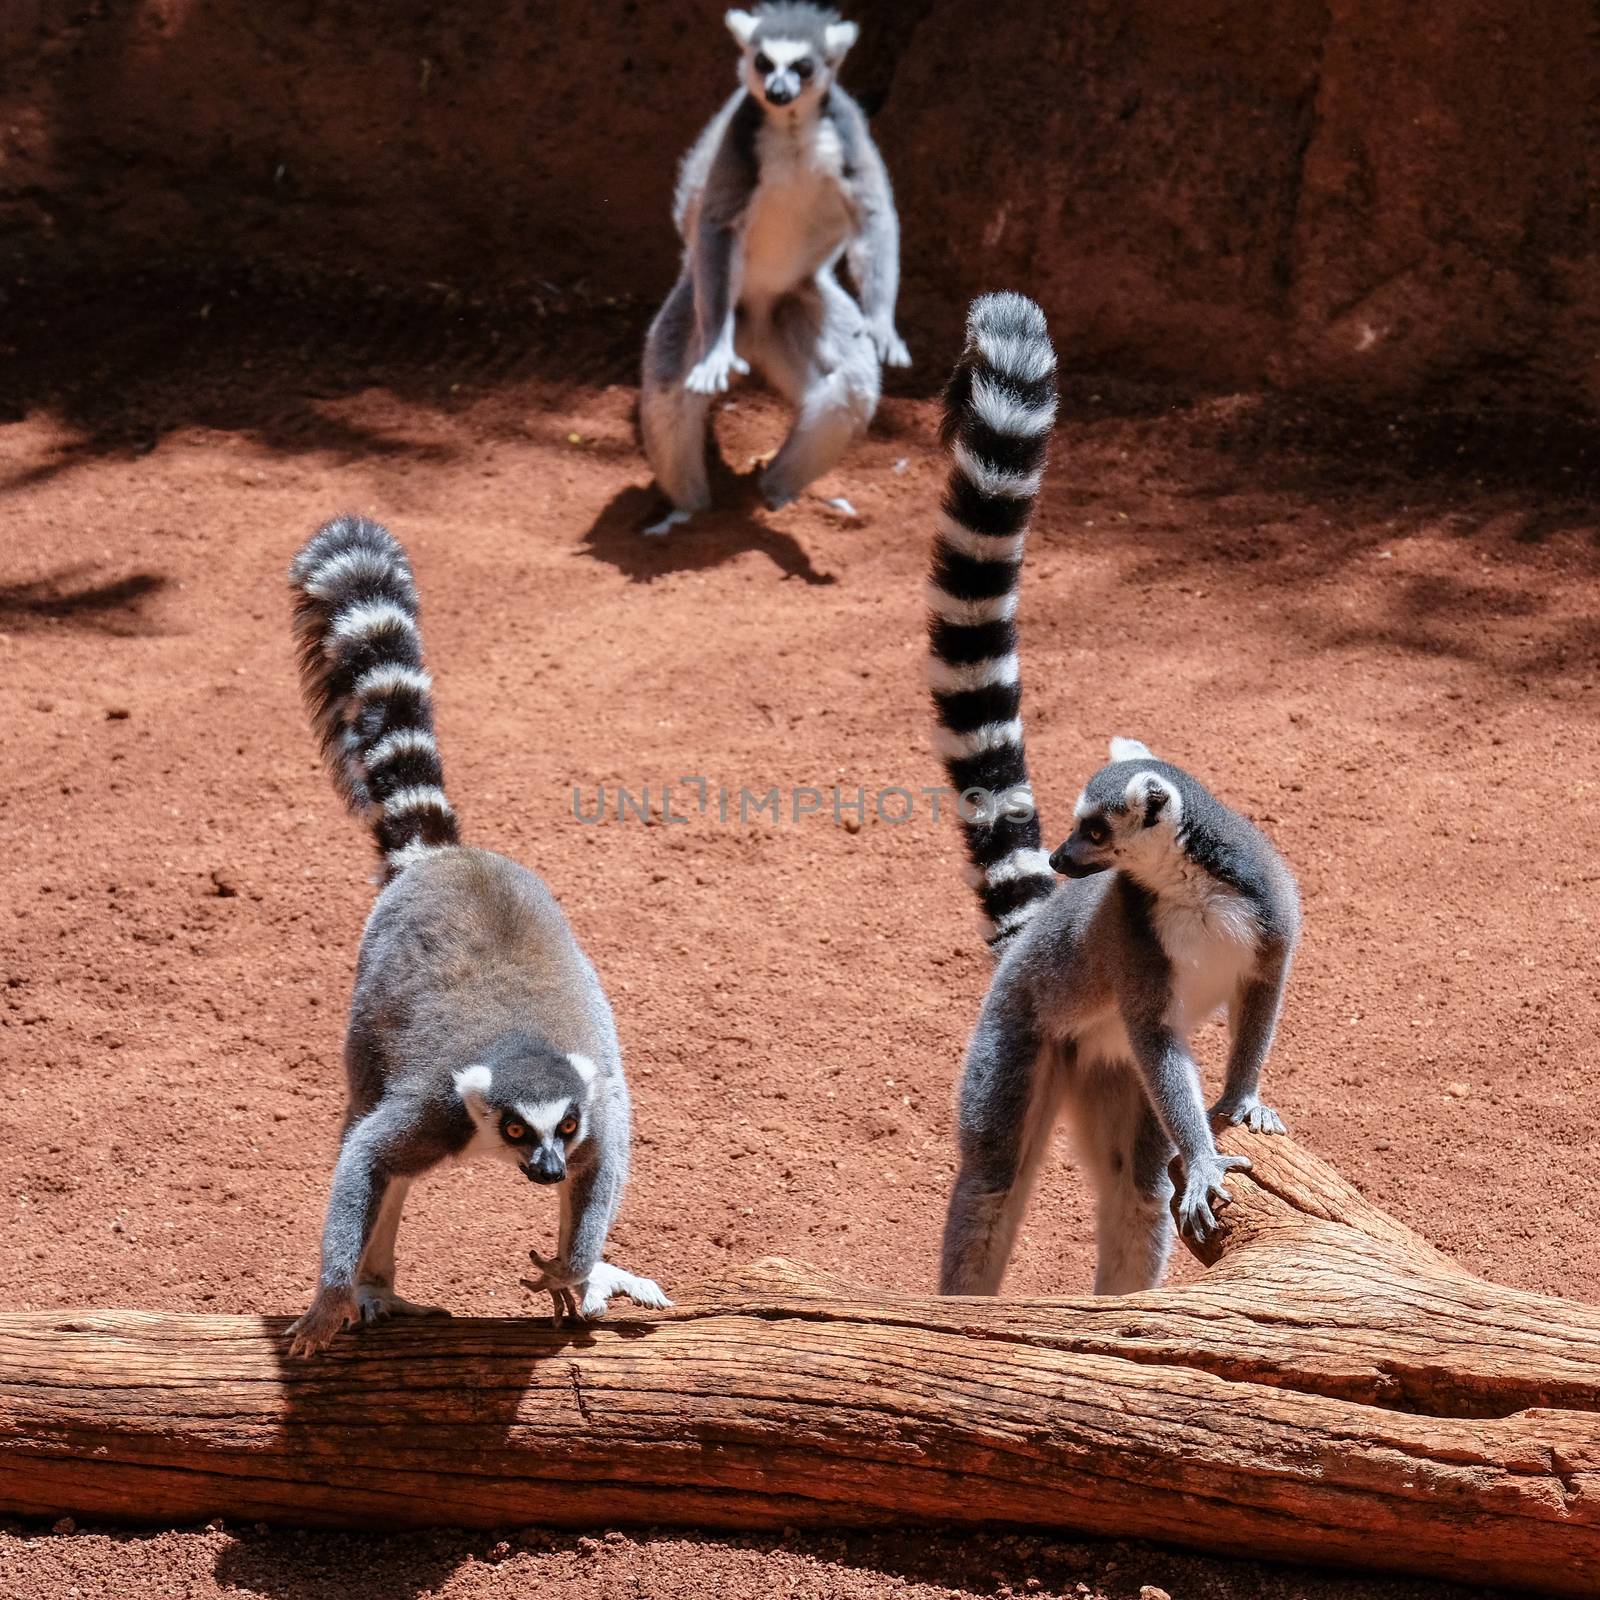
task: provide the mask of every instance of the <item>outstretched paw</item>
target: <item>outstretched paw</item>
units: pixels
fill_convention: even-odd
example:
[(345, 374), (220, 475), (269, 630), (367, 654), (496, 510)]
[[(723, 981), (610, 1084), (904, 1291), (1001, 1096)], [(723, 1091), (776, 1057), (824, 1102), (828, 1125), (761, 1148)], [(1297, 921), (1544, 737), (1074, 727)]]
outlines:
[(289, 1356), (298, 1359), (310, 1358), (326, 1349), (338, 1333), (355, 1324), (361, 1315), (355, 1298), (348, 1290), (323, 1288), (319, 1290), (310, 1307), (288, 1330)]
[(624, 1295), (640, 1306), (650, 1309), (667, 1309), (673, 1304), (654, 1280), (633, 1274), (609, 1262), (601, 1261), (590, 1271), (580, 1308), (585, 1318), (595, 1319), (604, 1315), (610, 1298), (618, 1294)]
[(747, 375), (750, 366), (730, 348), (719, 347), (714, 349), (691, 370), (685, 381), (685, 388), (692, 393), (709, 395), (726, 391), (729, 387), (731, 374)]
[(1211, 1115), (1214, 1120), (1220, 1119), (1231, 1125), (1242, 1125), (1257, 1133), (1268, 1134), (1284, 1134), (1286, 1130), (1283, 1121), (1277, 1112), (1254, 1095), (1233, 1100), (1225, 1098), (1212, 1107)]
[(871, 329), (871, 337), (882, 364), (892, 367), (909, 368), (913, 362), (906, 344), (892, 326), (886, 327), (878, 326)]
[(1228, 1172), (1235, 1170), (1249, 1171), (1251, 1163), (1247, 1157), (1215, 1153), (1202, 1156), (1187, 1166), (1178, 1206), (1178, 1220), (1181, 1233), (1201, 1244), (1217, 1229), (1215, 1210), (1231, 1202), (1232, 1196), (1223, 1184)]

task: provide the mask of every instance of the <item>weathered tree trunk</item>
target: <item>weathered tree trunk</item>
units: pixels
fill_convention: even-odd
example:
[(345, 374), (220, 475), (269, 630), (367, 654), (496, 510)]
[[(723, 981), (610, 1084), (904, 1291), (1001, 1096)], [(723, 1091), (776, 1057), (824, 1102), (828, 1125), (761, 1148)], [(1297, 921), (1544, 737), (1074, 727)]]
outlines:
[(285, 1360), (282, 1319), (104, 1312), (0, 1315), (0, 1510), (169, 1523), (218, 1515), (304, 1524), (470, 1526), (670, 1522), (741, 1528), (918, 1520), (1018, 1523), (1153, 1538), (1207, 1550), (1408, 1571), (1594, 1596), (1600, 1581), (1600, 1309), (1494, 1286), (1462, 1271), (1290, 1141), (1231, 1132), (1222, 1143), (1252, 1156), (1198, 1284), (1120, 1299), (962, 1300), (887, 1295), (780, 1261), (767, 1261), (664, 1314), (615, 1313), (593, 1329), (555, 1330), (546, 1319), (405, 1323), (347, 1338), (310, 1365)]

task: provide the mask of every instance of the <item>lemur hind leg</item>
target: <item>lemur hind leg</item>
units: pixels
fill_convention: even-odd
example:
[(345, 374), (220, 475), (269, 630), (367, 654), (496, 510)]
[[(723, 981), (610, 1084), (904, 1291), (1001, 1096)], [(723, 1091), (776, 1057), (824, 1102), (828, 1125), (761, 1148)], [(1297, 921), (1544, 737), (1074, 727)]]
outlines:
[(355, 1294), (362, 1322), (369, 1324), (393, 1316), (449, 1316), (444, 1307), (411, 1302), (396, 1294), (395, 1240), (404, 1205), (411, 1183), (410, 1178), (394, 1178), (386, 1190), (358, 1269)]
[(797, 407), (797, 414), (785, 442), (761, 478), (761, 494), (768, 507), (775, 510), (796, 498), (806, 486), (835, 466), (851, 443), (865, 431), (875, 412), (882, 382), (879, 358), (858, 305), (827, 272), (779, 302), (751, 347), (751, 356), (771, 384)]
[(692, 279), (682, 275), (650, 327), (644, 351), (640, 411), (643, 446), (660, 489), (674, 509), (664, 518), (643, 531), (659, 534), (711, 505), (707, 457), (707, 429), (712, 396), (691, 391), (685, 386), (695, 337), (695, 322)]
[(1060, 1109), (1068, 1063), (1029, 1028), (1007, 1021), (979, 1027), (969, 1051), (962, 1082), (958, 1135), (961, 1161), (947, 1211), (942, 1250), (939, 1293), (989, 1295), (997, 1294)]
[(1080, 1089), (1067, 1104), (1082, 1164), (1095, 1191), (1097, 1256), (1095, 1294), (1125, 1294), (1157, 1287), (1162, 1280), (1176, 1235), (1170, 1210), (1173, 1191), (1168, 1169), (1174, 1151), (1131, 1064), (1100, 1063), (1085, 1073)]

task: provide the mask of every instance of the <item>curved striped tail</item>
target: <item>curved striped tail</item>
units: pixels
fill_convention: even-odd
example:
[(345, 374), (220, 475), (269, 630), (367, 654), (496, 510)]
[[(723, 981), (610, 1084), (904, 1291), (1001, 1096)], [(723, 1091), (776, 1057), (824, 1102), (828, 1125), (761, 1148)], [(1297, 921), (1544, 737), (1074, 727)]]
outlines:
[(936, 744), (961, 805), (970, 881), (979, 895), (984, 935), (997, 954), (1034, 914), (1057, 883), (1044, 852), (1025, 761), (1015, 611), (1027, 525), (1039, 486), (1056, 409), (1055, 360), (1044, 316), (1034, 302), (1012, 292), (981, 296), (969, 309), (966, 347), (947, 386), (941, 437), (952, 459), (935, 538), (929, 587), (929, 678), (936, 714)]
[(432, 682), (423, 669), (416, 586), (404, 549), (382, 525), (349, 515), (327, 522), (301, 549), (291, 564), (290, 580), (295, 592), (294, 628), (299, 646), (301, 684), (335, 784), (351, 811), (370, 821), (390, 879), (422, 851), (459, 843), (458, 823), (443, 790), (442, 769), (433, 731)]

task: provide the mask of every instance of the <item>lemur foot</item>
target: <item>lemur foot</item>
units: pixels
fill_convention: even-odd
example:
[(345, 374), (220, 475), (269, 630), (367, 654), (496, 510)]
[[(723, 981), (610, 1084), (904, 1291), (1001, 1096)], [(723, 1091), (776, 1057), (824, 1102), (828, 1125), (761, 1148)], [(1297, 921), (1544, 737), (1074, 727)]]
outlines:
[(1211, 1110), (1211, 1118), (1224, 1120), (1231, 1125), (1245, 1125), (1252, 1131), (1265, 1134), (1284, 1134), (1287, 1129), (1278, 1113), (1255, 1095), (1236, 1100), (1222, 1099)]
[(1200, 1157), (1187, 1167), (1178, 1208), (1179, 1227), (1183, 1234), (1201, 1244), (1217, 1227), (1214, 1209), (1231, 1202), (1233, 1196), (1222, 1186), (1227, 1173), (1234, 1170), (1249, 1170), (1252, 1164), (1247, 1157), (1213, 1153)]
[(550, 1292), (554, 1305), (554, 1320), (558, 1326), (566, 1318), (598, 1319), (604, 1316), (610, 1297), (622, 1293), (642, 1306), (654, 1309), (667, 1308), (672, 1304), (653, 1280), (640, 1277), (605, 1261), (597, 1262), (585, 1278), (576, 1276), (554, 1258), (545, 1258), (530, 1249), (530, 1258), (540, 1270), (540, 1278), (521, 1280), (532, 1292)]
[(667, 1309), (673, 1304), (654, 1280), (634, 1274), (603, 1260), (590, 1273), (583, 1295), (581, 1310), (584, 1317), (594, 1319), (604, 1315), (610, 1298), (618, 1294), (624, 1295), (640, 1306), (650, 1309)]
[(297, 1359), (309, 1358), (326, 1349), (338, 1333), (355, 1324), (362, 1317), (355, 1296), (345, 1289), (321, 1288), (310, 1307), (288, 1330), (290, 1356)]
[(398, 1295), (390, 1288), (370, 1282), (357, 1285), (356, 1298), (362, 1324), (372, 1324), (394, 1316), (427, 1317), (449, 1317), (452, 1313), (440, 1306), (411, 1302)]
[(647, 524), (640, 530), (643, 536), (652, 537), (665, 535), (675, 526), (688, 522), (694, 516), (694, 512), (673, 507), (658, 519)]

